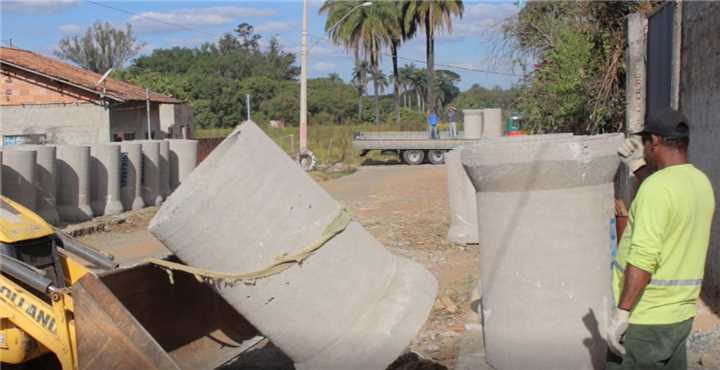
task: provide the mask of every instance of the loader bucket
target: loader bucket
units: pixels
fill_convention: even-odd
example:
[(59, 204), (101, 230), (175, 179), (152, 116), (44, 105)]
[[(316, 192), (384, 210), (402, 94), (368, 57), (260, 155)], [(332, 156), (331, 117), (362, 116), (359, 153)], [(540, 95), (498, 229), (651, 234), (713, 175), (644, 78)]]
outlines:
[(173, 284), (163, 270), (149, 265), (142, 265), (131, 268), (116, 270), (101, 276), (87, 274), (71, 287), (73, 297), (79, 369), (158, 369), (215, 369), (246, 350), (249, 344), (256, 342), (257, 330), (233, 309), (210, 287), (185, 274), (175, 274)]

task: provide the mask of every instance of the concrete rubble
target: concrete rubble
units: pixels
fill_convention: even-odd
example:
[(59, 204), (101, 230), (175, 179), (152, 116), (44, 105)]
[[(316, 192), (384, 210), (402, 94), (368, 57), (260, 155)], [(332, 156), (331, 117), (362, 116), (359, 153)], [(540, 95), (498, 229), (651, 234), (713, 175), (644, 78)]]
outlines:
[[(300, 265), (294, 265), (284, 272), (247, 284), (219, 287), (219, 293), (240, 313), (294, 361), (296, 369), (383, 369), (405, 350), (428, 316), (437, 292), (437, 282), (431, 273), (419, 264), (391, 254), (358, 223), (352, 221), (345, 230), (330, 240)], [(228, 272), (253, 272), (270, 264), (279, 256), (293, 254), (319, 238), (328, 224), (334, 220), (342, 208), (270, 139), (251, 121), (240, 126), (213, 151), (167, 200), (150, 223), (149, 230), (184, 262), (195, 267)]]
[(533, 369), (542, 370), (587, 370), (604, 368), (606, 345), (603, 336), (612, 302), (609, 271), (614, 215), (612, 181), (620, 163), (616, 151), (624, 139), (621, 134), (593, 136), (578, 136), (546, 141), (487, 142), (462, 150), (462, 162), (477, 192), (478, 228), (481, 250), (482, 312), (486, 354), (489, 364), (499, 370)]

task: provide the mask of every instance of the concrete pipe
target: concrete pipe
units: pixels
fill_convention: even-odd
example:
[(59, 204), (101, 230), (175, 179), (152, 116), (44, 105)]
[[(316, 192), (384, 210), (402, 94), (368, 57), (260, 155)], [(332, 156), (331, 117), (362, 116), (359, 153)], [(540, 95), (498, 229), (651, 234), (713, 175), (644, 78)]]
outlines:
[(91, 147), (91, 207), (95, 216), (120, 214), (123, 210), (120, 194), (120, 180), (121, 172), (120, 146), (116, 144), (93, 144)]
[(477, 213), (475, 195), (475, 190), (462, 165), (461, 160), (461, 152), (464, 147), (459, 147), (445, 154), (445, 160), (447, 172), (447, 183), (450, 219), (450, 224), (448, 232), (448, 240), (460, 244), (478, 244), (477, 223)]
[(35, 185), (36, 177), (36, 161), (37, 155), (35, 151), (27, 150), (20, 150), (6, 147), (4, 149), (2, 174), (2, 190), (4, 195), (12, 200), (33, 211), (36, 210), (36, 200), (37, 194)]
[(619, 166), (617, 149), (623, 141), (623, 135), (614, 134), (543, 141), (490, 142), (462, 150), (462, 161), (476, 190), (481, 252), (481, 271), (485, 345), (488, 362), (498, 370), (530, 369), (547, 370), (588, 370), (605, 368), (606, 345), (603, 336), (612, 302), (609, 270), (614, 229), (613, 179)]
[[(438, 281), (421, 265), (390, 253), (358, 223), (353, 221), (340, 233), (326, 243), (300, 265), (294, 265), (282, 272), (253, 282), (219, 289), (219, 294), (295, 362), (295, 369), (335, 369), (382, 370), (402, 353), (426, 320), (435, 299)], [(317, 239), (343, 209), (253, 122), (246, 122), (240, 126), (211, 153), (171, 196), (151, 221), (149, 230), (184, 262), (192, 266), (219, 271), (245, 272), (258, 270), (272, 264), (278, 256), (297, 253)]]
[(143, 200), (146, 206), (158, 206), (162, 204), (163, 199), (160, 193), (160, 140), (148, 140), (146, 141), (138, 141), (142, 146), (142, 194)]
[(195, 168), (197, 164), (198, 142), (197, 140), (185, 140), (175, 139), (173, 140), (168, 140), (170, 152), (169, 168), (170, 178), (170, 188), (172, 192), (186, 179)]
[(143, 160), (141, 144), (133, 142), (122, 142), (120, 145), (121, 155), (120, 186), (121, 200), (124, 210), (136, 210), (146, 207), (142, 197), (142, 164)]
[[(461, 162), (461, 154), (462, 146), (446, 154), (448, 194), (449, 204), (450, 224), (448, 232), (448, 240), (460, 244), (478, 244), (477, 208), (475, 190)], [(483, 141), (487, 143), (491, 141), (505, 142), (547, 140), (572, 137), (572, 133), (563, 133), (561, 134), (533, 135), (509, 137), (500, 137)]]
[(57, 190), (57, 206), (61, 221), (66, 222), (81, 222), (86, 221), (92, 218), (92, 210), (90, 206), (90, 146), (66, 145), (57, 146), (56, 176)]
[(465, 109), (463, 112), (464, 121), (463, 119), (464, 134), (464, 138), (469, 139), (478, 139), (482, 137), (483, 133), (483, 119), (482, 115), (483, 111), (482, 109)]
[(55, 225), (59, 223), (59, 216), (57, 210), (56, 193), (57, 189), (56, 178), (56, 147), (52, 145), (18, 145), (11, 147), (14, 149), (32, 151), (36, 152), (35, 182), (34, 184), (36, 191), (36, 213), (40, 216), (47, 222)]
[(160, 147), (159, 151), (160, 155), (159, 172), (160, 190), (160, 194), (164, 200), (170, 193), (170, 172), (169, 168), (170, 164), (170, 157), (169, 140), (163, 140), (158, 143), (160, 143)]
[(483, 137), (491, 138), (495, 138), (503, 136), (504, 131), (502, 121), (502, 110), (499, 108), (490, 108), (488, 109), (482, 109), (483, 133)]

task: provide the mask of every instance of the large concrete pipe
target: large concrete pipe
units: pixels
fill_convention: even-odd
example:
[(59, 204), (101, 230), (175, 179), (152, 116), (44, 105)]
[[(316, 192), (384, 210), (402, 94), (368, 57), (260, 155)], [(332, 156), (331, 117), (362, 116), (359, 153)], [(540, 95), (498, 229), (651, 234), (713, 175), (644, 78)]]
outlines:
[(4, 149), (2, 173), (2, 191), (5, 196), (33, 211), (36, 209), (36, 200), (37, 194), (35, 185), (36, 177), (36, 160), (37, 156), (35, 151), (26, 150), (22, 150), (6, 147)]
[(486, 356), (492, 366), (500, 370), (530, 369), (545, 370), (588, 370), (604, 368), (606, 344), (602, 336), (612, 302), (609, 271), (614, 217), (613, 179), (619, 164), (617, 149), (623, 140), (623, 136), (615, 134), (542, 141), (490, 142), (462, 150), (462, 161), (476, 190), (481, 250), (481, 272)]
[(160, 147), (159, 150), (160, 157), (159, 170), (160, 194), (163, 199), (166, 199), (171, 192), (170, 187), (170, 168), (169, 170), (170, 162), (170, 157), (169, 140), (163, 140), (159, 142)]
[[(351, 221), (344, 230), (332, 238), (300, 265), (293, 265), (283, 272), (256, 281), (252, 284), (239, 284), (219, 289), (219, 294), (294, 361), (296, 369), (382, 370), (401, 354), (424, 323), (434, 301), (437, 289), (436, 279), (421, 265), (390, 253), (357, 222)], [(341, 212), (342, 206), (319, 186), (280, 148), (251, 121), (240, 126), (210, 154), (169, 198), (150, 222), (149, 230), (184, 262), (195, 267), (228, 272), (255, 271), (274, 263), (279, 256), (296, 254), (321, 237), (325, 229)]]
[(56, 178), (57, 188), (57, 206), (61, 221), (66, 222), (79, 222), (86, 221), (92, 218), (92, 210), (90, 206), (90, 150), (89, 146), (68, 145), (61, 145), (57, 147), (57, 159), (56, 166), (57, 174)]
[(478, 244), (477, 223), (477, 213), (475, 195), (475, 190), (462, 165), (461, 160), (461, 152), (464, 147), (459, 147), (445, 154), (445, 160), (447, 172), (447, 183), (450, 219), (450, 224), (448, 232), (448, 239), (453, 242), (460, 244)]
[(142, 146), (142, 194), (143, 200), (146, 206), (158, 206), (162, 204), (163, 199), (160, 193), (160, 140), (148, 140), (146, 141), (138, 141)]
[(186, 179), (195, 168), (197, 164), (198, 142), (197, 140), (188, 140), (174, 139), (172, 140), (168, 140), (170, 152), (169, 168), (170, 178), (170, 188), (172, 192)]
[(119, 144), (93, 144), (91, 147), (91, 207), (95, 216), (120, 214), (123, 210), (123, 206), (121, 202), (120, 191), (121, 164), (120, 149)]
[(478, 139), (482, 137), (483, 133), (483, 122), (482, 109), (464, 109), (463, 112), (463, 116), (464, 138), (469, 139)]
[[(448, 232), (448, 240), (460, 244), (478, 244), (477, 207), (475, 189), (462, 165), (460, 155), (462, 146), (446, 154), (447, 178), (447, 184), (449, 204), (450, 224)], [(502, 142), (549, 140), (572, 137), (572, 133), (563, 133), (561, 134), (533, 135), (508, 137), (500, 137), (483, 141), (487, 143), (491, 140)]]
[(142, 197), (142, 164), (143, 160), (141, 144), (133, 142), (121, 142), (121, 177), (120, 182), (121, 200), (124, 210), (134, 210), (143, 208), (145, 204)]
[(500, 108), (489, 108), (487, 109), (482, 109), (482, 115), (483, 137), (490, 138), (495, 138), (503, 136), (502, 111)]
[(59, 216), (57, 211), (56, 194), (57, 189), (56, 178), (56, 147), (52, 145), (18, 145), (11, 148), (19, 150), (36, 151), (36, 156), (35, 179), (34, 185), (36, 190), (36, 213), (42, 217), (47, 222), (51, 224), (59, 224)]

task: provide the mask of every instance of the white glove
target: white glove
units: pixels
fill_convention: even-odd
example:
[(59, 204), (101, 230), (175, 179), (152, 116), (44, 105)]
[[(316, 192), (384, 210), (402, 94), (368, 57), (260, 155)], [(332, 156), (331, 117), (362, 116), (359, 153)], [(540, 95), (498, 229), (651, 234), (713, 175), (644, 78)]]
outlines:
[(624, 346), (620, 343), (624, 335), (628, 328), (630, 312), (622, 309), (616, 309), (615, 313), (609, 325), (606, 339), (608, 343), (609, 349), (617, 355), (622, 357), (626, 352)]
[(641, 140), (638, 136), (631, 136), (625, 140), (618, 150), (618, 154), (620, 155), (621, 159), (630, 170), (633, 173), (642, 167), (646, 165), (643, 152), (643, 146)]

